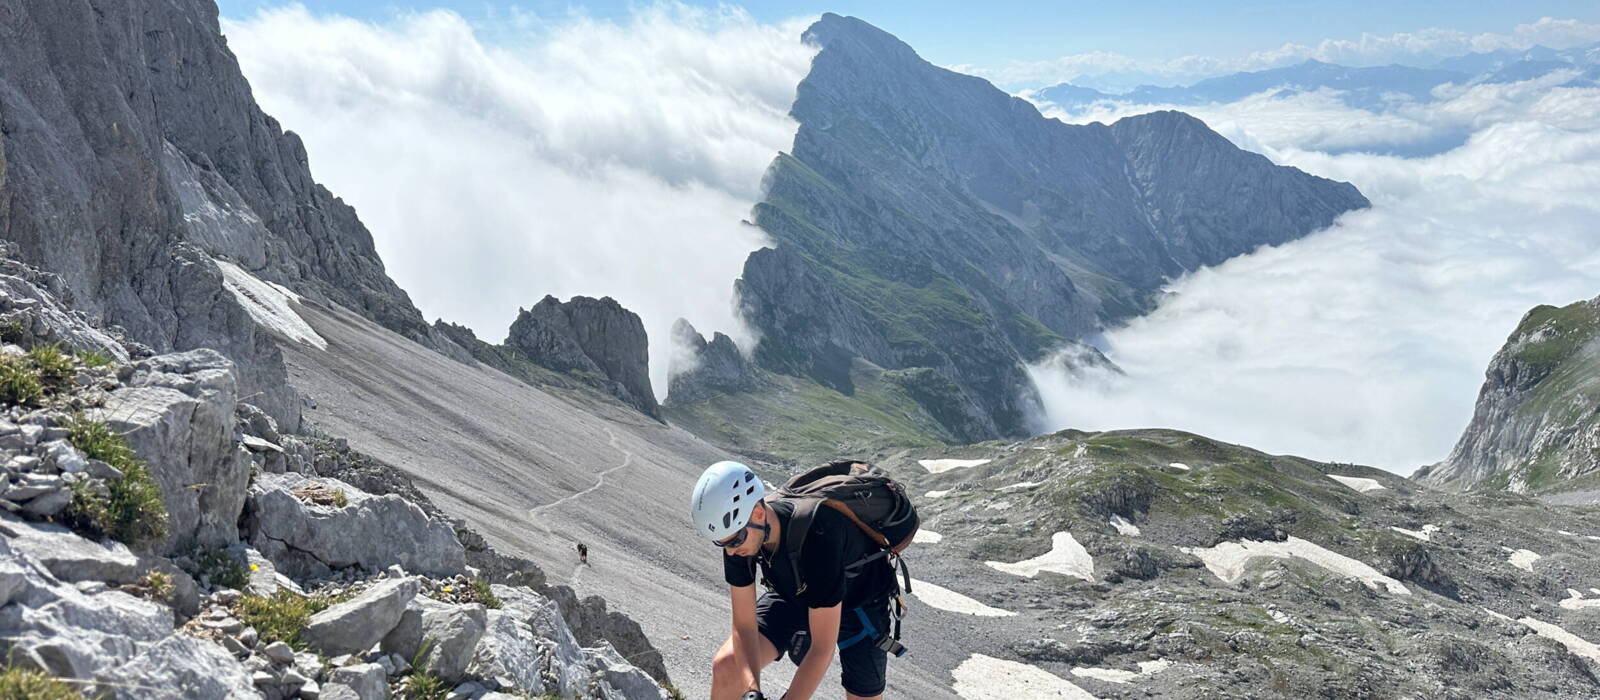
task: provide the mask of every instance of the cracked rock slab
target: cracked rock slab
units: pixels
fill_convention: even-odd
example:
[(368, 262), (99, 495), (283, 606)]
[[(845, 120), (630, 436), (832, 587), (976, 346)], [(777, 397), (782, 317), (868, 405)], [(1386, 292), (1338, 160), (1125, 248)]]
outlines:
[(383, 580), (352, 599), (332, 606), (312, 617), (302, 636), (309, 646), (328, 655), (353, 654), (367, 650), (382, 640), (399, 623), (409, 601), (416, 597), (420, 589), (420, 581), (414, 578)]

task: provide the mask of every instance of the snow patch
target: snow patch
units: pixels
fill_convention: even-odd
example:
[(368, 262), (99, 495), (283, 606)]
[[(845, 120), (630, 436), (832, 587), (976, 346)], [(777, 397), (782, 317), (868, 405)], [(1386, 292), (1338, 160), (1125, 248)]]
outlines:
[[(1600, 608), (1600, 598), (1585, 598), (1583, 593), (1576, 589), (1568, 588), (1569, 598), (1560, 601), (1560, 606), (1565, 609), (1576, 610), (1590, 608)], [(1599, 593), (1595, 588), (1590, 590)]]
[(983, 617), (1009, 617), (1017, 613), (992, 607), (959, 593), (921, 580), (912, 579), (912, 594), (926, 604), (932, 607), (952, 612)]
[(1508, 547), (1502, 547), (1503, 550), (1509, 553), (1508, 562), (1515, 567), (1523, 569), (1531, 573), (1535, 562), (1542, 558), (1542, 555), (1526, 549), (1518, 549), (1514, 550)]
[(938, 459), (936, 460), (919, 460), (919, 464), (933, 474), (938, 474), (957, 469), (977, 467), (992, 461), (991, 459), (964, 460), (960, 459)]
[(1565, 646), (1574, 655), (1585, 657), (1596, 663), (1600, 663), (1600, 646), (1588, 641), (1553, 624), (1541, 621), (1531, 617), (1523, 617), (1517, 621), (1532, 629), (1539, 635), (1558, 642)]
[(228, 261), (216, 258), (215, 262), (223, 274), (224, 285), (247, 311), (253, 320), (276, 334), (322, 349), (327, 349), (327, 342), (312, 329), (290, 305), (291, 301), (300, 302), (300, 297), (283, 286), (261, 280)]
[(1138, 663), (1139, 671), (1131, 671), (1093, 667), (1082, 667), (1072, 669), (1071, 673), (1077, 676), (1095, 678), (1102, 681), (1114, 683), (1129, 683), (1141, 677), (1157, 673), (1171, 666), (1171, 662), (1165, 659), (1149, 661), (1142, 661)]
[(954, 682), (953, 689), (959, 696), (968, 700), (1015, 700), (1020, 697), (1041, 700), (1098, 700), (1095, 696), (1070, 682), (1035, 666), (991, 657), (981, 654), (973, 654), (951, 672)]
[(943, 536), (939, 533), (928, 530), (920, 529), (914, 534), (913, 543), (919, 543), (936, 544), (942, 541)]
[(986, 565), (1002, 572), (1029, 578), (1033, 578), (1042, 571), (1049, 571), (1093, 582), (1093, 559), (1068, 531), (1059, 531), (1052, 536), (1052, 549), (1044, 554), (1020, 562), (1012, 563), (993, 561), (985, 561)]
[(1113, 514), (1110, 518), (1110, 524), (1121, 534), (1127, 536), (1140, 536), (1141, 532), (1140, 528), (1130, 521), (1117, 514)]
[(1581, 537), (1592, 540), (1600, 541), (1600, 536), (1590, 535), (1584, 535), (1564, 530), (1557, 530), (1558, 533), (1575, 537)]
[(1352, 489), (1363, 493), (1376, 490), (1383, 490), (1387, 487), (1382, 486), (1377, 480), (1371, 478), (1343, 476), (1328, 474), (1328, 478), (1332, 479)]
[(941, 498), (949, 494), (953, 490), (931, 490), (925, 493), (926, 498), (934, 499)]
[(1420, 531), (1415, 531), (1393, 526), (1389, 529), (1422, 541), (1431, 541), (1431, 535), (1440, 530), (1439, 526), (1432, 524), (1425, 524)]
[(1045, 482), (1033, 482), (1025, 481), (1000, 487), (996, 490), (1001, 491), (1025, 490), (1034, 488), (1043, 484)]
[(1486, 613), (1493, 617), (1509, 622), (1514, 622), (1513, 618), (1484, 607), (1480, 608)]
[(1246, 567), (1251, 560), (1262, 557), (1303, 559), (1337, 574), (1360, 580), (1370, 588), (1377, 589), (1381, 586), (1391, 594), (1410, 595), (1410, 590), (1397, 580), (1384, 575), (1365, 563), (1331, 551), (1314, 543), (1292, 536), (1281, 542), (1246, 540), (1222, 543), (1210, 548), (1179, 548), (1184, 552), (1200, 558), (1208, 569), (1221, 580), (1230, 585), (1239, 581), (1244, 575)]
[(1190, 471), (1191, 467), (1183, 463), (1175, 462), (1168, 464), (1169, 468), (1175, 469), (1183, 471)]
[(1006, 501), (1002, 502), (992, 502), (986, 505), (986, 509), (993, 510), (1008, 510), (1015, 505), (1013, 502)]

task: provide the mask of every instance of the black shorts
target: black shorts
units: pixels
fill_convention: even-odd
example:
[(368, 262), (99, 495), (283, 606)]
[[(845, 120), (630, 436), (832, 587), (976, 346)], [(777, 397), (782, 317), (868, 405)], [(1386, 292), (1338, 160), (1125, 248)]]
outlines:
[[(845, 690), (857, 696), (869, 697), (881, 694), (885, 688), (887, 653), (875, 644), (878, 640), (889, 633), (889, 611), (887, 599), (858, 608), (842, 609), (839, 634), (839, 658), (842, 669), (841, 683)], [(769, 590), (758, 599), (756, 610), (759, 632), (777, 648), (779, 660), (788, 652), (797, 632), (809, 631), (809, 609), (804, 605), (789, 602)]]

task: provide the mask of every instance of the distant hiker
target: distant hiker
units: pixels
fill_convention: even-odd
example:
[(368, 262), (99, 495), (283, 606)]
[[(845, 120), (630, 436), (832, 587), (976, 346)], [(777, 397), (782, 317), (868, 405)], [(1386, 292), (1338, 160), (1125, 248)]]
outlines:
[[(901, 486), (867, 465), (849, 461), (837, 462), (797, 475), (770, 496), (760, 478), (745, 465), (724, 460), (707, 468), (694, 488), (690, 503), (693, 522), (701, 536), (723, 549), (724, 578), (730, 587), (732, 631), (713, 659), (711, 700), (762, 699), (807, 700), (817, 691), (837, 647), (842, 667), (841, 683), (849, 700), (878, 700), (886, 685), (887, 654), (905, 653), (899, 642), (899, 619), (903, 612), (894, 567), (898, 563), (909, 592), (909, 576), (897, 554), (912, 541), (918, 523), (915, 511)], [(797, 666), (790, 689), (781, 696), (760, 694), (760, 670), (787, 653)], [(755, 586), (758, 565), (766, 591), (757, 597)]]
[(576, 547), (579, 555), (580, 564), (587, 565), (588, 563), (587, 559), (588, 549), (586, 544), (579, 542)]

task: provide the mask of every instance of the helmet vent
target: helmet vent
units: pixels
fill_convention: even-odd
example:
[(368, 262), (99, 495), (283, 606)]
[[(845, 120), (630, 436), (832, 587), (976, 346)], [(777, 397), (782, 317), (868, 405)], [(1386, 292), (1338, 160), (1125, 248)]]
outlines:
[(725, 529), (731, 527), (731, 513), (725, 513), (722, 518), (722, 522)]
[(737, 519), (740, 513), (741, 509), (737, 508), (732, 511), (732, 518)]
[(736, 493), (732, 499), (733, 504), (734, 503), (738, 503), (741, 499), (741, 495), (737, 494)]

